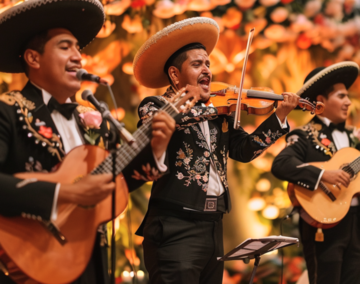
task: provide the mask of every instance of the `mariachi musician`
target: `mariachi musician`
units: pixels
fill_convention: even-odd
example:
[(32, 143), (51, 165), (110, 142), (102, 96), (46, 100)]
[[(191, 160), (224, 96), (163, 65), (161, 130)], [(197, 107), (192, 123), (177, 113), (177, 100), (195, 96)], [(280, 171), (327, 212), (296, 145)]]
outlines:
[[(0, 214), (4, 216), (20, 216), (31, 219), (53, 221), (57, 219), (57, 205), (64, 202), (85, 205), (94, 205), (109, 195), (115, 187), (111, 174), (88, 175), (75, 184), (66, 184), (35, 181), (33, 179), (23, 180), (13, 177), (13, 174), (21, 172), (52, 172), (72, 148), (85, 144), (96, 145), (105, 149), (118, 142), (117, 136), (112, 138), (106, 123), (101, 121), (101, 115), (91, 109), (71, 102), (69, 98), (80, 89), (80, 82), (76, 77), (76, 70), (81, 68), (81, 49), (93, 40), (103, 25), (105, 16), (102, 5), (98, 0), (60, 0), (56, 1), (42, 0), (30, 0), (15, 6), (0, 14), (0, 71), (12, 73), (25, 72), (29, 80), (23, 91), (13, 91), (0, 95)], [(133, 190), (144, 182), (136, 174), (153, 179), (161, 175), (161, 171), (166, 170), (166, 166), (160, 162), (175, 126), (174, 120), (164, 112), (154, 118), (151, 144), (132, 162), (123, 171), (129, 189)], [(109, 282), (104, 234), (99, 231), (91, 259), (83, 274), (73, 283), (90, 284), (103, 284)], [(15, 283), (3, 274), (0, 268), (0, 284)], [(74, 170), (78, 166), (74, 160)]]
[(216, 261), (218, 256), (223, 256), (222, 215), (231, 210), (231, 205), (227, 177), (227, 157), (243, 162), (248, 162), (257, 157), (279, 138), (290, 130), (286, 121), (286, 116), (297, 104), (299, 99), (295, 94), (284, 93), (284, 101), (276, 111), (270, 116), (251, 134), (246, 133), (241, 127), (238, 131), (233, 128), (234, 119), (229, 116), (219, 116), (216, 107), (202, 105), (210, 99), (212, 77), (209, 56), (216, 44), (219, 36), (219, 28), (216, 22), (208, 18), (196, 17), (181, 21), (164, 28), (143, 44), (134, 59), (134, 73), (137, 80), (146, 87), (158, 88), (170, 85), (164, 95), (144, 99), (139, 108), (140, 124), (153, 116), (164, 103), (176, 93), (188, 89), (187, 85), (198, 86), (201, 91), (201, 102), (191, 109), (189, 114), (176, 116), (177, 128), (166, 150), (170, 173), (154, 182), (147, 215), (137, 233), (144, 236), (143, 244), (145, 264), (150, 276), (150, 283), (158, 284), (193, 283), (222, 284), (223, 262)]
[[(318, 101), (323, 102), (325, 107), (322, 114), (314, 117), (309, 123), (289, 133), (286, 138), (287, 146), (275, 159), (272, 166), (272, 173), (277, 177), (310, 190), (320, 190), (318, 187), (320, 182), (326, 182), (334, 185), (348, 187), (350, 180), (350, 175), (341, 169), (335, 170), (322, 170), (306, 163), (329, 160), (335, 152), (345, 147), (355, 147), (358, 140), (354, 135), (350, 127), (345, 127), (345, 123), (351, 102), (348, 93), (348, 89), (358, 76), (358, 65), (353, 62), (341, 62), (325, 68), (319, 67), (310, 72), (305, 79), (303, 87), (299, 92), (303, 98), (309, 97), (311, 101)], [(307, 266), (310, 284), (350, 284), (360, 283), (360, 211), (358, 198), (352, 198), (350, 210), (343, 220), (333, 228), (323, 229), (323, 241), (316, 241), (315, 237), (317, 230), (300, 218), (299, 226), (304, 255)]]

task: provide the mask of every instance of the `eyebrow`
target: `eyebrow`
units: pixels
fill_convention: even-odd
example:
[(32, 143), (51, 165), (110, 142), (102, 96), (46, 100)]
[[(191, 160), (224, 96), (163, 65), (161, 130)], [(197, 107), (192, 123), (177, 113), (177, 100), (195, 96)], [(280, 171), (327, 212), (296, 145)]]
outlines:
[[(74, 41), (73, 41), (69, 39), (64, 39), (60, 40), (57, 44), (59, 45), (63, 43), (67, 43), (71, 45), (74, 44)], [(75, 44), (78, 48), (79, 46), (79, 42), (75, 42)]]
[(204, 60), (200, 59), (196, 59), (194, 60), (193, 60), (189, 63), (197, 63), (195, 62), (200, 63), (201, 63), (205, 61), (205, 63), (209, 63), (210, 65), (210, 60), (208, 59)]

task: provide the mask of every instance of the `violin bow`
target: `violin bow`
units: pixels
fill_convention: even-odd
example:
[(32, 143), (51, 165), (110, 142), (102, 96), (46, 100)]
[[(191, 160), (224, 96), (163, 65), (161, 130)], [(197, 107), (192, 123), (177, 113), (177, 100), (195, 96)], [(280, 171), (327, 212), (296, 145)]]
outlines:
[(249, 32), (248, 40), (244, 58), (244, 62), (242, 70), (242, 73), (240, 81), (238, 97), (236, 108), (234, 123), (234, 129), (239, 129), (240, 125), (241, 117), (241, 99), (243, 86), (245, 74), (246, 67), (248, 59), (250, 47), (252, 42), (254, 32), (255, 28), (252, 28)]

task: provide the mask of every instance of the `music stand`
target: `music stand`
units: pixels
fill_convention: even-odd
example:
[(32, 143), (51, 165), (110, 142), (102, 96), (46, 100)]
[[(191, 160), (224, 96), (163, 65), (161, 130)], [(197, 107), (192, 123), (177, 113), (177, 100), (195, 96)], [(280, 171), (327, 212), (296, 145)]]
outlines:
[(252, 284), (258, 266), (260, 261), (260, 256), (271, 251), (288, 246), (296, 244), (299, 244), (299, 239), (295, 238), (283, 236), (271, 236), (267, 237), (254, 239), (248, 239), (243, 242), (222, 257), (218, 257), (218, 261), (237, 260), (242, 260), (247, 263), (251, 259), (255, 259), (254, 267), (249, 284)]

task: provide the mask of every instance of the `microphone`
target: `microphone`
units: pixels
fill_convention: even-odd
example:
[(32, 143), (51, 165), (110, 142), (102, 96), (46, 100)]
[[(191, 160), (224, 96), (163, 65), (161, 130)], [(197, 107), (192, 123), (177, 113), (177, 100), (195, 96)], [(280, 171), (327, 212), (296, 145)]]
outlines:
[(107, 82), (98, 76), (93, 74), (88, 73), (85, 69), (78, 69), (76, 73), (76, 76), (79, 81), (88, 81), (95, 82), (95, 83), (107, 85)]
[(81, 96), (83, 100), (89, 101), (101, 114), (104, 119), (106, 119), (111, 122), (114, 126), (120, 133), (121, 138), (128, 144), (132, 144), (135, 140), (129, 132), (124, 128), (122, 124), (113, 117), (108, 109), (104, 106), (95, 98), (93, 94), (90, 90), (87, 89), (83, 91)]

